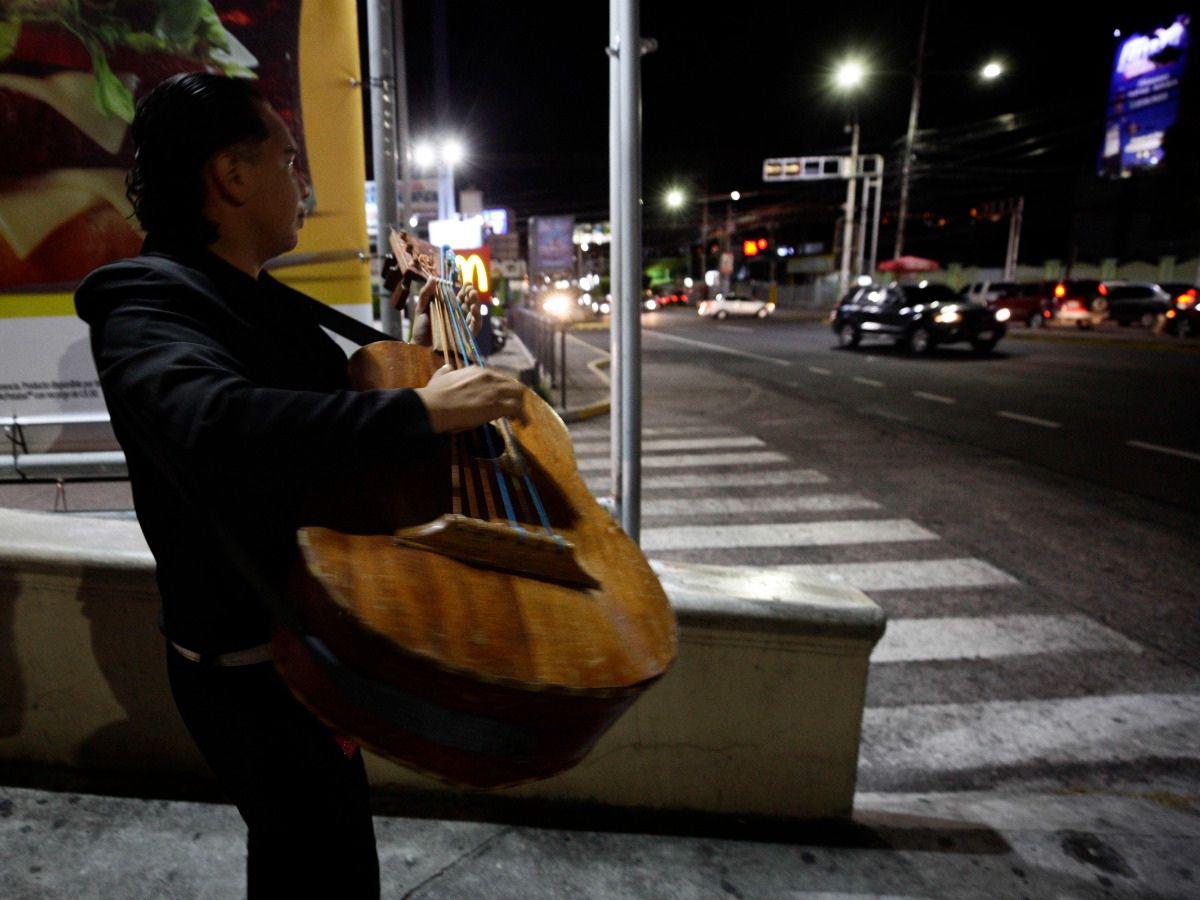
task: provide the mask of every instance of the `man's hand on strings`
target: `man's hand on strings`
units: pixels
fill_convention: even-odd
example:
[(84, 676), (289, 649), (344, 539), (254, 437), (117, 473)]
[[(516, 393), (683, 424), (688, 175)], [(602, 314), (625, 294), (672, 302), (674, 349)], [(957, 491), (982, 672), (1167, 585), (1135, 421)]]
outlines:
[[(432, 345), (432, 329), (429, 309), (438, 287), (437, 282), (429, 279), (419, 293), (414, 315), (414, 323), (411, 338), (413, 343), (428, 346)], [(482, 324), (482, 317), (480, 313), (481, 299), (478, 292), (473, 285), (467, 284), (461, 287), (456, 298), (459, 308), (473, 335), (478, 335)]]
[(415, 389), (426, 409), (433, 431), (440, 434), (468, 430), (502, 417), (524, 418), (524, 388), (520, 383), (494, 370), (475, 366), (453, 370), (448, 364), (437, 370), (425, 387)]

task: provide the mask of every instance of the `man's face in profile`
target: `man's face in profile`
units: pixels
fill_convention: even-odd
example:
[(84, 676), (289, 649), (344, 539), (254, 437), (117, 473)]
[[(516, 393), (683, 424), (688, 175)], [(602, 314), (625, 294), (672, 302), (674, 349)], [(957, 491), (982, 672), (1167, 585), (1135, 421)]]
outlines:
[(260, 248), (260, 256), (265, 261), (295, 248), (305, 215), (304, 201), (311, 193), (307, 178), (296, 166), (297, 147), (285, 123), (271, 107), (265, 103), (260, 105), (260, 111), (269, 136), (246, 159), (246, 179), (250, 189), (241, 211), (248, 219)]

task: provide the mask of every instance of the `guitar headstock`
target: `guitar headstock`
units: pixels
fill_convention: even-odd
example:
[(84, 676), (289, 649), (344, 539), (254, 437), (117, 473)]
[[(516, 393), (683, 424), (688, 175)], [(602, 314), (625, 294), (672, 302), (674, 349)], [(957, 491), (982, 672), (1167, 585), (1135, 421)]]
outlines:
[(439, 277), (439, 263), (440, 251), (432, 244), (406, 232), (393, 229), (389, 237), (389, 246), (391, 251), (385, 259), (382, 274), (385, 287), (391, 292), (393, 306), (398, 309), (403, 307), (411, 291), (413, 280), (424, 282), (430, 279)]

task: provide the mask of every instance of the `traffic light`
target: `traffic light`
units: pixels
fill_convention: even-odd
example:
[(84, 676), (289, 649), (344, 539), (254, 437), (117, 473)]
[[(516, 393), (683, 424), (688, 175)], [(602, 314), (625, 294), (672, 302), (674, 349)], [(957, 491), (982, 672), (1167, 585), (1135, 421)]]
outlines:
[(759, 238), (755, 239), (748, 239), (743, 241), (743, 255), (746, 257), (751, 257), (759, 255), (767, 250), (769, 243), (766, 238)]

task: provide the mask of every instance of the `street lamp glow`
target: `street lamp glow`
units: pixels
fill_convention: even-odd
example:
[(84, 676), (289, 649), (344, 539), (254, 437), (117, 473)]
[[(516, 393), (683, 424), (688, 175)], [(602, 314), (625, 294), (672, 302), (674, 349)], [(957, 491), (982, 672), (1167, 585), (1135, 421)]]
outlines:
[(677, 188), (671, 188), (666, 195), (666, 205), (673, 210), (679, 209), (683, 205), (684, 199), (684, 195), (682, 190)]
[(465, 156), (465, 150), (463, 145), (459, 140), (452, 138), (447, 138), (442, 141), (441, 148), (441, 157), (443, 162), (451, 166), (456, 166), (464, 160)]
[(741, 199), (741, 195), (739, 191), (735, 190), (730, 192), (730, 200), (737, 201)]
[(426, 169), (432, 168), (436, 161), (436, 154), (434, 146), (427, 142), (422, 142), (415, 145), (413, 152), (413, 158), (415, 163), (419, 168)]
[(993, 61), (985, 65), (981, 72), (982, 77), (987, 80), (994, 80), (1004, 73), (1003, 67), (999, 62)]
[(841, 90), (851, 90), (860, 87), (865, 78), (866, 72), (864, 65), (859, 60), (847, 60), (840, 63), (835, 71), (834, 78), (835, 85)]

